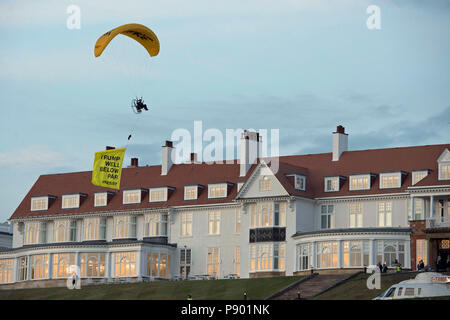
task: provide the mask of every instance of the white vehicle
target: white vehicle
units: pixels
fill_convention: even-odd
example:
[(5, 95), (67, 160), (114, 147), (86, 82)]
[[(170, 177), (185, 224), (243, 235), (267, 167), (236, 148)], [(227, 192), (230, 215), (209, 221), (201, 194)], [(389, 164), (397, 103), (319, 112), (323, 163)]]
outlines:
[(425, 272), (417, 275), (414, 279), (406, 280), (392, 286), (379, 296), (372, 300), (391, 300), (396, 299), (419, 298), (429, 297), (450, 296), (450, 276), (433, 272)]

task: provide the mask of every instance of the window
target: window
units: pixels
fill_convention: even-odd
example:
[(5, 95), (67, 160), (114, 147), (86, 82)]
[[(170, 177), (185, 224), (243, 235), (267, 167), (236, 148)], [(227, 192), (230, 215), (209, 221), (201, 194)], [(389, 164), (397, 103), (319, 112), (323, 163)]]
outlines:
[(280, 226), (286, 226), (286, 202), (262, 202), (257, 204), (250, 204), (250, 211), (251, 218), (250, 227), (254, 228)]
[(378, 240), (376, 241), (377, 262), (384, 263), (385, 261), (389, 268), (395, 265), (394, 264), (398, 263), (403, 266), (405, 265), (405, 241)]
[(107, 193), (105, 192), (103, 193), (95, 193), (94, 205), (95, 207), (106, 206), (107, 204)]
[(69, 234), (70, 220), (64, 220), (60, 221), (56, 221), (55, 224), (55, 242), (65, 242), (69, 241)]
[(85, 218), (83, 222), (83, 230), (84, 240), (88, 241), (91, 240), (106, 240), (106, 218), (94, 217), (96, 218)]
[(142, 191), (140, 189), (138, 190), (127, 190), (123, 191), (123, 204), (133, 204), (140, 203), (141, 201), (141, 195)]
[(414, 296), (414, 288), (406, 288), (405, 291), (404, 295), (407, 296)]
[(169, 279), (171, 276), (171, 255), (167, 253), (159, 252), (147, 252), (147, 275), (156, 278), (160, 278)]
[(370, 189), (370, 175), (358, 175), (356, 176), (350, 176), (350, 191), (359, 190), (366, 190)]
[(13, 282), (13, 263), (14, 259), (0, 259), (0, 284), (2, 283), (6, 283)]
[(428, 265), (428, 260), (427, 249), (428, 243), (427, 245), (427, 240), (423, 239), (418, 239), (420, 240), (416, 240), (416, 266), (419, 264), (421, 260), (423, 261), (424, 265), (424, 266)]
[(152, 202), (162, 202), (167, 201), (167, 188), (154, 188), (150, 189), (150, 194), (149, 201)]
[(401, 185), (401, 175), (400, 171), (395, 173), (384, 173), (380, 174), (380, 189), (391, 188), (399, 188)]
[(250, 272), (261, 271), (284, 270), (285, 266), (285, 243), (262, 243), (260, 244), (254, 244), (250, 245)]
[(330, 204), (332, 205), (321, 205), (320, 225), (321, 229), (330, 229), (334, 227), (334, 205)]
[(412, 172), (412, 185), (414, 185), (416, 184), (428, 175), (428, 171), (426, 170), (422, 171), (416, 171)]
[(39, 255), (32, 255), (31, 258), (31, 279), (43, 279), (48, 278), (48, 274), (49, 256), (48, 254), (41, 254)]
[(237, 191), (239, 192), (245, 183), (246, 182), (238, 182), (237, 187)]
[(424, 203), (423, 199), (419, 199), (417, 198), (415, 199), (414, 200), (414, 220), (424, 220)]
[(80, 253), (80, 265), (81, 277), (105, 277), (105, 267), (106, 253), (99, 253), (91, 252), (89, 253)]
[(240, 275), (240, 246), (236, 246), (235, 249), (235, 273), (239, 279)]
[(295, 189), (300, 190), (305, 190), (305, 186), (306, 178), (303, 176), (299, 175), (295, 175)]
[(378, 227), (391, 227), (392, 225), (392, 203), (390, 202), (379, 202), (378, 205)]
[(338, 255), (338, 242), (336, 241), (332, 241), (330, 242), (318, 242), (317, 245), (317, 268), (335, 268), (337, 267)]
[(208, 197), (211, 198), (222, 198), (227, 197), (227, 184), (211, 184), (209, 185), (208, 186), (208, 192), (209, 190)]
[(25, 224), (25, 235), (24, 243), (25, 245), (34, 244), (41, 244), (46, 243), (47, 239), (46, 233), (47, 231), (47, 223), (45, 222), (28, 222), (26, 223)]
[(75, 254), (73, 253), (55, 253), (53, 254), (52, 263), (52, 278), (66, 278), (70, 276), (71, 276), (70, 271), (70, 266), (75, 265)]
[(153, 214), (150, 214), (146, 216), (146, 233), (145, 231), (146, 236), (150, 237), (159, 236), (167, 236), (167, 214), (157, 213)]
[[(75, 220), (71, 220), (70, 222), (69, 229), (69, 241), (71, 241), (73, 242), (77, 240), (77, 222)], [(105, 225), (105, 230), (106, 228), (106, 223)], [(106, 236), (105, 237), (106, 239)]]
[(401, 288), (398, 288), (397, 292), (397, 296), (401, 296), (402, 295), (403, 287), (399, 287)]
[(28, 280), (28, 257), (26, 256), (22, 256), (24, 257), (19, 257), (18, 262), (18, 280), (21, 281)]
[(360, 203), (351, 203), (349, 206), (349, 214), (350, 222), (349, 224), (350, 228), (361, 228), (362, 226), (362, 204)]
[(268, 176), (264, 176), (260, 179), (259, 184), (259, 191), (270, 191), (271, 189), (271, 182)]
[(366, 240), (362, 241), (343, 241), (343, 267), (359, 267), (368, 266), (369, 264), (370, 246), (370, 242)]
[(62, 207), (63, 209), (78, 208), (80, 203), (80, 195), (78, 194), (74, 195), (63, 195), (62, 198)]
[(134, 252), (116, 252), (118, 253), (114, 253), (114, 263), (115, 271), (114, 273), (115, 277), (130, 277), (135, 276), (135, 259), (136, 253)]
[(115, 232), (114, 233), (114, 238), (136, 238), (136, 216), (115, 216), (114, 219)]
[(191, 267), (191, 249), (184, 248), (186, 249), (180, 249), (180, 274), (183, 279), (188, 279), (190, 273)]
[(208, 248), (207, 270), (208, 275), (214, 278), (218, 278), (219, 274), (219, 248), (215, 247), (216, 248)]
[(311, 254), (312, 254), (311, 250), (311, 246), (310, 242), (305, 244), (301, 244), (297, 246), (298, 262), (298, 271), (306, 270), (310, 269), (312, 263), (311, 258)]
[(325, 190), (326, 192), (330, 192), (339, 191), (339, 177), (328, 177), (326, 178), (325, 179)]
[(31, 200), (31, 211), (47, 210), (48, 208), (48, 201), (49, 197), (47, 196), (43, 197), (32, 197)]
[(236, 221), (235, 232), (238, 234), (240, 234), (241, 230), (241, 210), (237, 209), (236, 210)]
[(181, 236), (192, 236), (192, 221), (193, 217), (192, 213), (182, 213), (181, 216)]
[(220, 234), (220, 212), (212, 212), (208, 213), (208, 219), (209, 223), (208, 224), (208, 234), (212, 235), (216, 235)]
[(198, 190), (198, 186), (185, 186), (184, 189), (184, 200), (193, 200), (197, 199), (198, 195), (197, 196)]
[(450, 163), (440, 163), (439, 166), (439, 180), (449, 180), (450, 178)]

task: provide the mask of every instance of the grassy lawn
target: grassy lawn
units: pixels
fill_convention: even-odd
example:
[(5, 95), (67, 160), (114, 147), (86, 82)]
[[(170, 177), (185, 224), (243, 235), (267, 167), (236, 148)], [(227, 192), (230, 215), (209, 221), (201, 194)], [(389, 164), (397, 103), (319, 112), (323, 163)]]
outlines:
[[(416, 273), (401, 273), (395, 274), (382, 275), (381, 282), (381, 289), (377, 289), (369, 290), (366, 285), (367, 279), (370, 275), (368, 274), (361, 274), (326, 292), (316, 297), (315, 300), (371, 300), (386, 290), (392, 285), (400, 282), (401, 281), (412, 279), (418, 274)], [(438, 298), (433, 298), (434, 300)], [(445, 298), (443, 297), (439, 299)]]
[(11, 299), (15, 300), (40, 299), (49, 300), (53, 299), (58, 300), (67, 300), (71, 299), (82, 300), (110, 300), (114, 299), (125, 300), (182, 300), (186, 299), (187, 295), (191, 294), (194, 300), (241, 300), (245, 289), (249, 300), (256, 299), (263, 299), (268, 296), (296, 281), (303, 277), (297, 276), (289, 276), (287, 277), (280, 277), (253, 279), (213, 280), (181, 281), (163, 281), (144, 283), (99, 285), (82, 287), (80, 290), (70, 290), (65, 287), (51, 288), (7, 290), (0, 290), (0, 300), (4, 300)]

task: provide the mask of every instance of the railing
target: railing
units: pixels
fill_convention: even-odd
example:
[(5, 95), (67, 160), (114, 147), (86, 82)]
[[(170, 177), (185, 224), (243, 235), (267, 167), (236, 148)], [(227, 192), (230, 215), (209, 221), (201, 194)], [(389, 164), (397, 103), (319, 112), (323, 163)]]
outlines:
[(426, 228), (435, 228), (450, 227), (450, 216), (442, 216), (444, 217), (439, 216), (437, 217), (427, 218), (426, 223)]

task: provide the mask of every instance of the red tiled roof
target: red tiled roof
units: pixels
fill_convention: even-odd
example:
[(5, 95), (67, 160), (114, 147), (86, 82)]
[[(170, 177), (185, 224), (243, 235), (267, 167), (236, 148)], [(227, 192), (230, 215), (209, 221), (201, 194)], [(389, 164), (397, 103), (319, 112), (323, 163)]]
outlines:
[[(11, 219), (27, 217), (93, 212), (164, 207), (174, 206), (229, 203), (237, 196), (237, 182), (247, 180), (257, 165), (252, 166), (246, 177), (239, 177), (239, 165), (236, 160), (233, 164), (185, 164), (173, 165), (167, 176), (161, 176), (161, 166), (154, 166), (131, 168), (124, 168), (122, 172), (121, 191), (91, 185), (91, 171), (71, 173), (44, 175), (40, 176), (13, 214)], [(450, 144), (435, 145), (367, 150), (343, 152), (338, 162), (332, 162), (332, 153), (286, 156), (279, 157), (279, 170), (275, 175), (290, 194), (313, 198), (347, 196), (396, 193), (405, 192), (407, 188), (411, 186), (412, 177), (411, 170), (426, 169), (432, 170), (430, 174), (415, 186), (450, 185), (450, 181), (438, 181), (437, 176), (437, 159), (446, 148), (450, 148)], [(149, 203), (147, 193), (140, 204), (122, 204), (122, 190), (127, 189), (149, 188), (158, 186), (171, 186), (176, 188), (167, 201), (163, 203)], [(200, 184), (206, 186), (211, 183), (225, 181), (235, 183), (226, 199), (208, 199), (208, 189), (203, 190), (196, 201), (184, 201), (184, 185)], [(403, 179), (401, 188), (389, 189), (379, 189), (379, 173), (387, 171), (404, 171), (409, 174)], [(376, 178), (372, 181), (370, 190), (360, 191), (349, 191), (349, 175), (369, 172), (377, 174)], [(46, 211), (30, 212), (31, 196), (47, 195), (47, 193), (58, 197)], [(62, 194), (84, 193), (88, 195), (78, 209), (61, 209)], [(324, 192), (324, 176), (346, 176), (347, 179), (338, 192)], [(106, 207), (94, 207), (94, 192), (112, 190), (115, 194)], [(306, 191), (295, 190), (293, 185), (285, 175), (294, 173), (298, 173), (306, 175)]]

